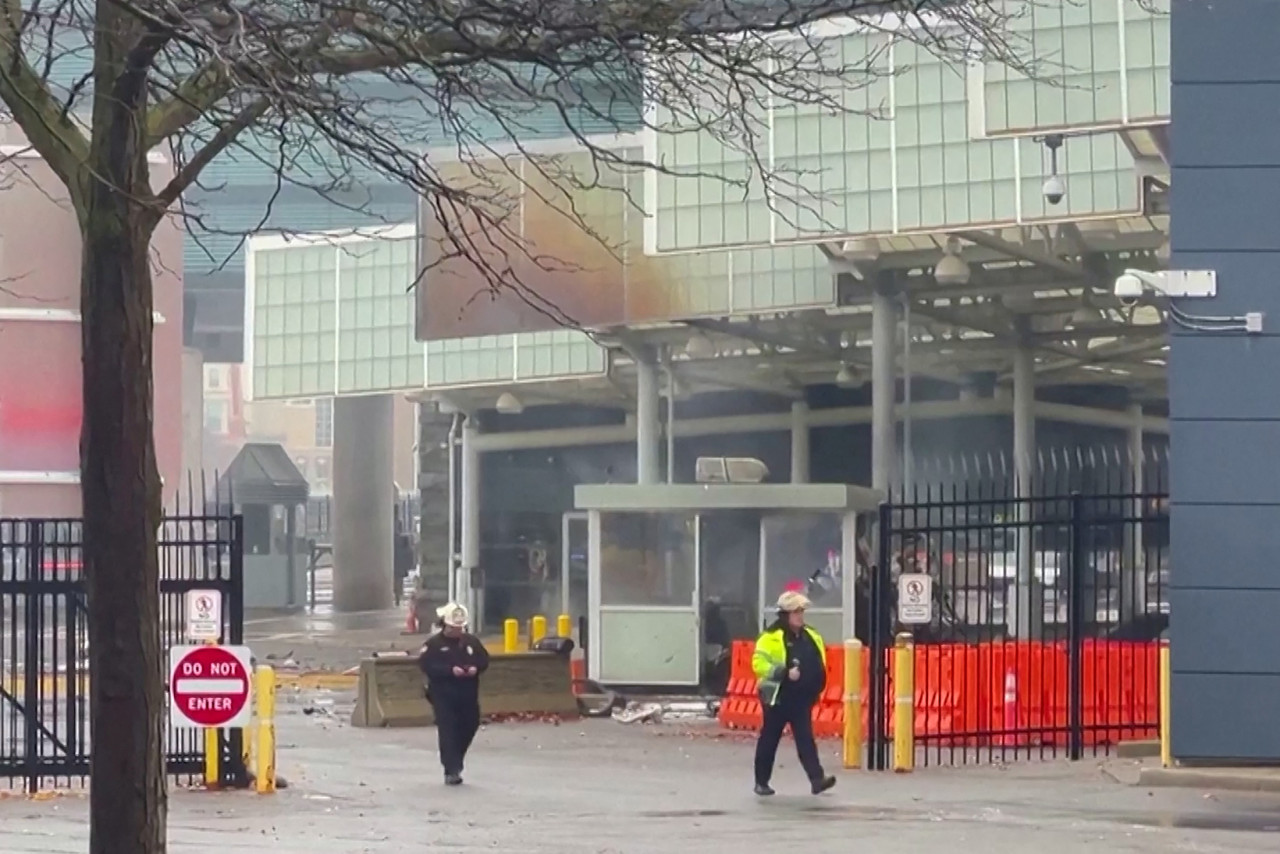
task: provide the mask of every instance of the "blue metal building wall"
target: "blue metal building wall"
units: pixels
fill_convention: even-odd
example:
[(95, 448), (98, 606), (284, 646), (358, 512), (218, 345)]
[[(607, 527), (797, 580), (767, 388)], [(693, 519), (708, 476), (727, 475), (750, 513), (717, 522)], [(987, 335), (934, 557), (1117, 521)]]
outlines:
[(1270, 0), (1175, 0), (1172, 23), (1173, 145), (1172, 247), (1174, 268), (1218, 270), (1220, 292), (1216, 299), (1188, 301), (1184, 309), (1204, 315), (1265, 311), (1264, 335), (1208, 334), (1175, 329), (1171, 346), (1170, 389), (1172, 464), (1172, 737), (1175, 756), (1186, 761), (1280, 760), (1280, 730), (1274, 718), (1280, 706), (1280, 446), (1280, 106), (1280, 55), (1274, 38), (1280, 31), (1280, 3)]

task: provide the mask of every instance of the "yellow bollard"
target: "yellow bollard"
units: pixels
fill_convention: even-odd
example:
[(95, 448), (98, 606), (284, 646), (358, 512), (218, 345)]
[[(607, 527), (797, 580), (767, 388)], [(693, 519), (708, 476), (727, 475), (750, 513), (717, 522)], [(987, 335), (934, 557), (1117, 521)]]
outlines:
[(257, 741), (255, 777), (256, 791), (260, 794), (274, 793), (276, 789), (276, 753), (274, 719), (276, 684), (276, 677), (273, 669), (269, 666), (258, 666), (254, 676), (257, 715), (256, 734)]
[(862, 693), (863, 689), (862, 646), (861, 642), (855, 639), (845, 640), (844, 649), (844, 689), (843, 766), (848, 770), (862, 767), (864, 736), (862, 722)]
[(557, 619), (557, 636), (563, 638), (568, 638), (572, 637), (573, 628), (571, 616), (567, 614), (560, 614)]
[(504, 621), (503, 649), (504, 653), (513, 653), (518, 651), (519, 633), (519, 623), (515, 618), (510, 618)]
[(1168, 640), (1162, 640), (1159, 649), (1159, 730), (1161, 765), (1165, 768), (1171, 768), (1174, 764), (1171, 742), (1171, 652)]
[(530, 623), (529, 643), (531, 649), (540, 641), (546, 637), (547, 629), (547, 622), (545, 616), (540, 615), (536, 615), (531, 618)]
[[(209, 728), (204, 730), (204, 781), (206, 786), (213, 788), (220, 786), (221, 782), (220, 755), (220, 730), (216, 728)], [(206, 641), (205, 645), (216, 645), (217, 641)]]
[(221, 784), (220, 771), (220, 730), (216, 728), (208, 728), (203, 730), (204, 736), (204, 782), (207, 787), (216, 788)]
[(894, 744), (893, 771), (901, 773), (913, 771), (914, 763), (914, 651), (911, 633), (901, 633), (896, 636), (894, 655), (894, 688), (895, 694), (894, 717)]

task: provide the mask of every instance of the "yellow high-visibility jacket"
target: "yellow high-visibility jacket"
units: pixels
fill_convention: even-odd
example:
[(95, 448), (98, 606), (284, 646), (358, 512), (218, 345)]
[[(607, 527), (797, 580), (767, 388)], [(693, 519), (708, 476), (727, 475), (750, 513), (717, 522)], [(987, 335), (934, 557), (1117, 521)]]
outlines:
[[(784, 628), (769, 628), (757, 638), (752, 658), (753, 671), (758, 681), (758, 689), (762, 704), (769, 706), (776, 705), (783, 680), (786, 678), (787, 667)], [(826, 664), (826, 651), (825, 644), (819, 633), (810, 626), (805, 624), (804, 630), (816, 645), (824, 668)]]

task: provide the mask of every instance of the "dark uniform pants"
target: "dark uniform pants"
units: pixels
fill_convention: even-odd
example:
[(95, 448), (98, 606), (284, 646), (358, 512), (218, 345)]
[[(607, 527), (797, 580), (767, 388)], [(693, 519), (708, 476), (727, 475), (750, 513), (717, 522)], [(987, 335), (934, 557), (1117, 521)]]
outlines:
[(440, 760), (446, 774), (462, 774), (465, 757), (479, 728), (480, 722), (479, 703), (447, 698), (433, 704), (437, 729)]
[(766, 786), (770, 781), (779, 744), (785, 729), (790, 726), (796, 745), (799, 760), (808, 778), (812, 781), (823, 779), (824, 773), (818, 754), (813, 731), (811, 717), (812, 705), (783, 700), (780, 704), (763, 708), (763, 725), (756, 745), (755, 764), (755, 782)]

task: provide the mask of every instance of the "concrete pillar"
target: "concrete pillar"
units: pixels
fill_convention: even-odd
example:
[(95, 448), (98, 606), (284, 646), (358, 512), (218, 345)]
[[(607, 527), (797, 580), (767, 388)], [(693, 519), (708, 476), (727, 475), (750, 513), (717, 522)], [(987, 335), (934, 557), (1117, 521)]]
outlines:
[(636, 430), (637, 442), (637, 482), (641, 484), (660, 484), (661, 425), (660, 412), (660, 391), (658, 365), (650, 358), (642, 359), (636, 358), (637, 381)]
[(389, 395), (335, 398), (333, 408), (334, 444), (332, 474), (333, 480), (334, 609), (341, 612), (371, 611), (389, 608), (393, 603), (394, 469), (393, 440), (393, 398)]
[(1132, 421), (1127, 433), (1130, 472), (1125, 490), (1134, 494), (1126, 513), (1130, 521), (1126, 522), (1121, 566), (1122, 572), (1119, 607), (1121, 620), (1127, 620), (1145, 613), (1147, 605), (1147, 586), (1145, 553), (1142, 532), (1145, 457), (1144, 438), (1144, 415), (1141, 405), (1135, 404), (1128, 409)]
[(480, 485), (480, 455), (475, 443), (478, 430), (475, 416), (468, 416), (461, 432), (460, 543), (459, 567), (454, 586), (454, 599), (465, 605), (472, 614), (472, 631), (479, 631), (482, 623), (483, 602), (475, 586), (475, 581), (479, 580), (480, 558), (480, 522), (481, 508)]
[(890, 280), (879, 283), (873, 296), (872, 339), (872, 487), (887, 493), (895, 485), (896, 467), (896, 420), (895, 413), (896, 387), (895, 346), (897, 311)]
[(790, 434), (791, 444), (790, 467), (790, 482), (800, 484), (809, 482), (811, 469), (810, 440), (810, 432), (808, 422), (809, 408), (806, 400), (792, 402)]
[(1043, 599), (1041, 580), (1037, 579), (1032, 531), (1033, 518), (1031, 503), (1036, 466), (1035, 411), (1035, 372), (1034, 351), (1028, 346), (1019, 346), (1014, 354), (1013, 375), (1013, 446), (1016, 506), (1016, 571), (1014, 604), (1014, 634), (1019, 638), (1038, 637), (1042, 621)]

